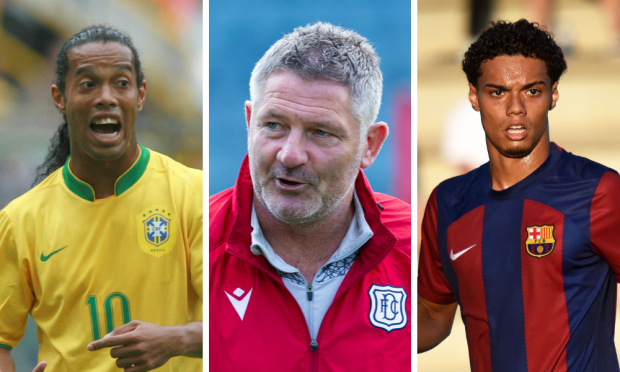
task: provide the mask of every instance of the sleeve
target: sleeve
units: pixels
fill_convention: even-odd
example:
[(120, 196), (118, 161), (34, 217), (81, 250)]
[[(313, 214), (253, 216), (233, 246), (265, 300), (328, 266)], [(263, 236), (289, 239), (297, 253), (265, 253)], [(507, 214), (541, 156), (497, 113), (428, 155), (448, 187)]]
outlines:
[(620, 201), (620, 176), (616, 173), (612, 171), (607, 171), (601, 178), (594, 194), (592, 201), (590, 212), (590, 238), (594, 252), (607, 261), (613, 272), (617, 282), (620, 282), (620, 209), (618, 205)]
[(15, 233), (7, 213), (4, 210), (0, 212), (0, 346), (10, 350), (19, 343), (24, 334), (28, 316), (34, 297), (27, 284), (28, 282), (21, 267), (16, 244)]
[(202, 175), (192, 188), (188, 202), (190, 203), (187, 210), (189, 211), (188, 220), (188, 234), (190, 265), (191, 283), (196, 293), (201, 304), (203, 300), (203, 186)]
[(442, 269), (442, 264), (439, 256), (437, 240), (437, 205), (436, 194), (437, 188), (432, 193), (427, 204), (422, 225), (422, 233), (421, 244), (418, 267), (418, 294), (431, 302), (443, 304), (452, 303), (456, 301), (451, 289)]

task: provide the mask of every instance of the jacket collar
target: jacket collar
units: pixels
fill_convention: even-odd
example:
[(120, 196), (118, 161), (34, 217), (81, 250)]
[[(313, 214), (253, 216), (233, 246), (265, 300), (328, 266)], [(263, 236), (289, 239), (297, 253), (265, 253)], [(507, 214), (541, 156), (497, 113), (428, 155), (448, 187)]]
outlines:
[[(116, 180), (114, 190), (115, 188), (115, 195), (118, 196), (125, 192), (139, 180), (144, 173), (148, 164), (150, 157), (150, 151), (138, 143), (140, 153), (137, 159), (131, 167)], [(72, 172), (69, 167), (70, 157), (69, 157), (62, 169), (62, 173), (65, 184), (70, 191), (81, 198), (94, 203), (95, 195), (93, 188), (87, 183), (77, 178)]]
[[(363, 209), (365, 218), (374, 234), (361, 249), (361, 253), (342, 284), (338, 292), (345, 290), (349, 283), (364, 275), (382, 261), (394, 245), (397, 239), (381, 222), (381, 212), (368, 182), (361, 169), (355, 182), (355, 189)], [(227, 251), (252, 264), (275, 275), (279, 279), (274, 269), (262, 255), (256, 255), (251, 252), (251, 235), (252, 231), (251, 224), (251, 219), (253, 196), (253, 187), (249, 169), (249, 159), (246, 155), (233, 190), (232, 201), (232, 208), (234, 216), (234, 222), (227, 239)]]

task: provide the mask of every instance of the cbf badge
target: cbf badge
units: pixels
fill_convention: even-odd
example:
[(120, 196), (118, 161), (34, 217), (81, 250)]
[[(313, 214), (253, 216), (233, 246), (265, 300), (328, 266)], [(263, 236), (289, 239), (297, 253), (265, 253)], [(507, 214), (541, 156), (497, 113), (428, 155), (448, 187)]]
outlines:
[(172, 250), (176, 243), (177, 239), (177, 220), (176, 215), (170, 208), (155, 205), (148, 208), (136, 215), (138, 236), (138, 242), (141, 249), (147, 253), (159, 257)]
[(554, 230), (554, 225), (543, 225), (541, 226), (530, 226), (526, 227), (527, 238), (525, 242), (526, 250), (528, 254), (534, 257), (541, 258), (548, 255), (553, 251), (556, 241), (553, 234)]
[(406, 310), (406, 300), (408, 296), (403, 287), (381, 286), (373, 284), (368, 292), (370, 298), (371, 304), (369, 315), (369, 319), (372, 325), (378, 328), (382, 328), (388, 332), (404, 328), (408, 321)]

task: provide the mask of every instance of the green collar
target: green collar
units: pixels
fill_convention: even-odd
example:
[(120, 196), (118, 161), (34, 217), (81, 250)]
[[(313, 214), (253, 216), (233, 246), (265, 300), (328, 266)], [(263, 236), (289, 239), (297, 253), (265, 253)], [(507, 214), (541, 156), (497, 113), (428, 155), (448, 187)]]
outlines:
[[(124, 174), (119, 177), (115, 183), (115, 195), (118, 196), (127, 190), (137, 182), (144, 173), (150, 158), (150, 151), (138, 143), (140, 150), (140, 155), (136, 161)], [(94, 191), (90, 185), (78, 179), (70, 170), (69, 166), (70, 156), (61, 170), (66, 185), (71, 192), (82, 198), (91, 202), (95, 200), (95, 196)]]

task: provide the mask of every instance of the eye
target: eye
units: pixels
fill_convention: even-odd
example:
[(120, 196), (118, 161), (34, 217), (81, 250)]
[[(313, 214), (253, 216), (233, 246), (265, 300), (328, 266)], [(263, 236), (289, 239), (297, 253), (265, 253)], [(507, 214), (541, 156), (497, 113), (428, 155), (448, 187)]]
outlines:
[(87, 88), (91, 88), (95, 86), (93, 82), (89, 81), (85, 81), (80, 84), (80, 86)]
[(128, 87), (129, 85), (129, 81), (125, 80), (122, 80), (117, 83), (117, 84), (122, 87)]
[(318, 129), (314, 132), (319, 136), (324, 137), (329, 135), (329, 133), (323, 130)]
[(270, 122), (265, 125), (270, 129), (275, 130), (279, 128), (279, 124), (278, 123)]
[(495, 90), (490, 92), (491, 95), (497, 97), (501, 96), (503, 93), (503, 91), (499, 90)]
[(527, 90), (527, 94), (534, 96), (539, 94), (542, 92), (539, 90), (534, 88)]

